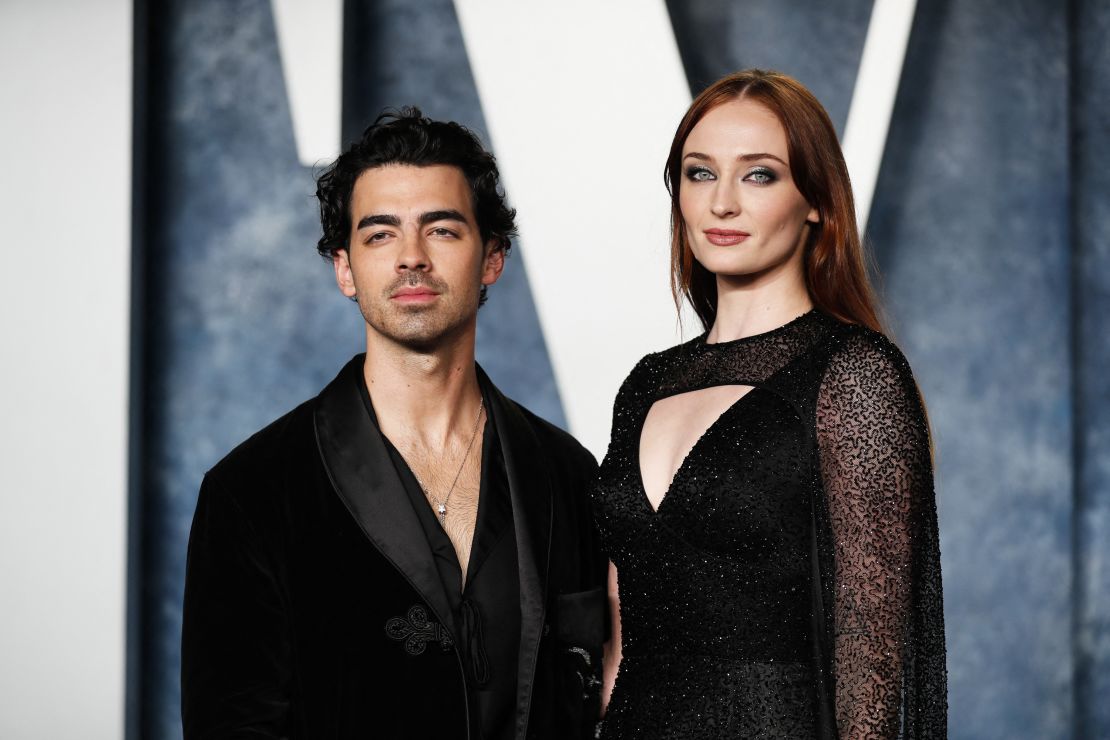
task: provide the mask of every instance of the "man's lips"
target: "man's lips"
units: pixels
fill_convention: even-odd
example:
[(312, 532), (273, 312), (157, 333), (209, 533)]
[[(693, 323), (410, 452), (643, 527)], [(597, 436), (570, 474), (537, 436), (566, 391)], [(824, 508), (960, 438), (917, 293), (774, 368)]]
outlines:
[(708, 229), (703, 232), (710, 243), (719, 246), (731, 246), (740, 243), (748, 238), (750, 234), (746, 232), (736, 230), (714, 229)]
[(440, 294), (430, 288), (419, 286), (412, 287), (404, 287), (394, 291), (390, 298), (395, 301), (407, 304), (431, 302)]

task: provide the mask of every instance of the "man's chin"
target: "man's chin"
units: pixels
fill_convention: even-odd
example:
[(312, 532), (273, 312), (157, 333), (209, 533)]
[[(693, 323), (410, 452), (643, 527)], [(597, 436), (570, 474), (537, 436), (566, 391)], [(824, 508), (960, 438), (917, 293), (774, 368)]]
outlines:
[[(382, 310), (362, 312), (370, 334), (376, 334), (388, 342), (417, 353), (431, 354), (466, 335), (468, 327), (473, 326), (473, 317), (468, 317), (465, 311), (445, 310), (447, 306), (427, 307), (410, 306), (401, 308), (390, 306)], [(476, 315), (477, 306), (475, 301), (474, 311)]]
[(454, 326), (430, 325), (425, 324), (415, 325), (410, 324), (406, 326), (394, 326), (374, 327), (375, 332), (394, 344), (399, 345), (411, 351), (423, 354), (430, 354), (450, 343), (460, 332), (460, 327)]

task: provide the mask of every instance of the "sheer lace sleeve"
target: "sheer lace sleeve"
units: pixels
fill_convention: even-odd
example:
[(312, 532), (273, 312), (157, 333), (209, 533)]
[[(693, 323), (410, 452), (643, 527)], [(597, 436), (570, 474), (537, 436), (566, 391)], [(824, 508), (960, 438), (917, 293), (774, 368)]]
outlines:
[(834, 354), (820, 388), (817, 409), (817, 440), (831, 537), (833, 565), (832, 609), (836, 720), (841, 740), (945, 738), (946, 734), (946, 684), (942, 598), (933, 478), (927, 426), (920, 398), (903, 355), (882, 336), (860, 330), (848, 337)]

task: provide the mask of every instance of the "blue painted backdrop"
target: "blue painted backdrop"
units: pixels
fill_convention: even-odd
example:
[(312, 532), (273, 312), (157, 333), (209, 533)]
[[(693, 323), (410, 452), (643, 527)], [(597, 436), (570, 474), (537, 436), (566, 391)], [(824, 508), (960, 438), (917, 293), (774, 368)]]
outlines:
[(1072, 76), (1069, 92), (1071, 244), (1072, 250), (1072, 334), (1074, 395), (1075, 523), (1073, 548), (1075, 673), (1077, 689), (1077, 725), (1083, 737), (1110, 737), (1110, 608), (1110, 371), (1110, 330), (1106, 327), (1110, 311), (1110, 88), (1110, 9), (1100, 0), (1075, 0), (1072, 4), (1069, 65)]
[[(1110, 7), (1095, 0), (933, 0), (919, 4), (871, 219), (870, 234), (895, 335), (912, 361), (928, 401), (935, 433), (949, 650), (951, 733), (953, 738), (1110, 738), (1110, 639), (1110, 350), (1103, 318), (1110, 315), (1110, 84)], [(139, 250), (143, 356), (137, 376), (141, 429), (135, 508), (141, 541), (131, 571), (138, 584), (129, 685), (131, 737), (177, 738), (180, 610), (185, 544), (200, 477), (236, 442), (320, 388), (362, 343), (361, 317), (333, 288), (330, 266), (317, 258), (313, 172), (298, 165), (268, 0), (170, 0), (137, 13), (141, 75)], [(809, 85), (844, 127), (872, 0), (817, 4), (795, 0), (676, 0), (668, 5), (693, 92), (730, 70), (750, 66), (781, 68)], [(455, 119), (483, 133), (485, 126), (451, 0), (347, 0), (343, 135), (354, 137), (382, 107), (416, 103), (432, 116)], [(564, 418), (522, 263), (515, 260), (479, 317), (479, 359), (508, 393), (559, 424)]]

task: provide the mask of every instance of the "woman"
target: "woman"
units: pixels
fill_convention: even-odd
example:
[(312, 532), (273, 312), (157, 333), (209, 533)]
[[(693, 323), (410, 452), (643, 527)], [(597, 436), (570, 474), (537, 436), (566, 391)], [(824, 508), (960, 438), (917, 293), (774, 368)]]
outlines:
[(689, 300), (708, 333), (637, 363), (616, 398), (612, 438), (594, 500), (610, 559), (610, 591), (620, 599), (605, 667), (605, 691), (611, 693), (602, 738), (934, 738), (946, 735), (946, 683), (939, 557), (928, 428), (915, 382), (901, 352), (883, 336), (856, 229), (848, 174), (831, 122), (819, 102), (799, 82), (779, 73), (748, 70), (723, 78), (698, 96), (679, 125), (667, 160), (666, 179), (672, 198), (672, 284), (676, 301)]

